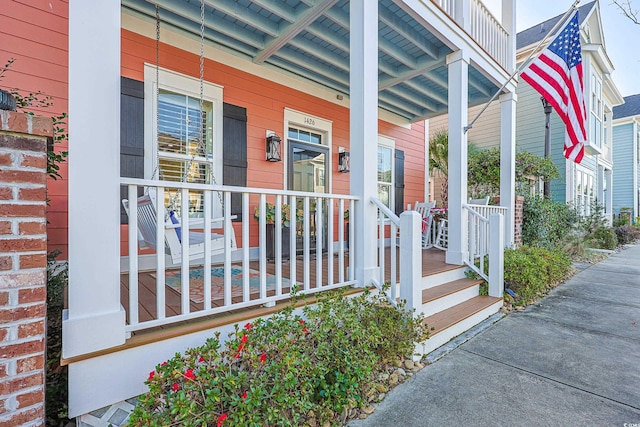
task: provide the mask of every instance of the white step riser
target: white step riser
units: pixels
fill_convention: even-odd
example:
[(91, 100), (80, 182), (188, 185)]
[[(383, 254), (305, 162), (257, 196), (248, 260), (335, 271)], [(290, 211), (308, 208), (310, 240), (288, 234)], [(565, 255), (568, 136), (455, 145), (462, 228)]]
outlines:
[(422, 289), (426, 289), (446, 283), (451, 282), (457, 280), (466, 278), (465, 273), (468, 267), (464, 266), (460, 266), (460, 268), (422, 277)]
[(498, 312), (503, 305), (503, 301), (498, 301), (490, 306), (445, 330), (440, 332), (422, 343), (416, 345), (415, 351), (421, 355), (425, 355), (429, 353), (450, 341), (452, 339), (463, 333), (492, 315)]
[(471, 287), (463, 289), (424, 304), (422, 307), (422, 311), (426, 317), (430, 316), (464, 302), (479, 295), (479, 284)]

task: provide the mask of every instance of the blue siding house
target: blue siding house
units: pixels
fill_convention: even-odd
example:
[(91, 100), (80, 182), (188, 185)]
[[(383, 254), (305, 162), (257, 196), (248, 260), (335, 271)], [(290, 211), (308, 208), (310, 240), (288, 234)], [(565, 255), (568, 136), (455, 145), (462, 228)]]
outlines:
[[(589, 214), (591, 204), (595, 199), (604, 206), (610, 222), (613, 204), (611, 193), (613, 170), (612, 137), (613, 108), (623, 103), (623, 98), (611, 77), (614, 68), (607, 54), (600, 12), (599, 1), (592, 1), (579, 8), (583, 62), (584, 92), (587, 113), (588, 139), (585, 145), (585, 156), (580, 165), (564, 159), (563, 150), (565, 127), (557, 114), (552, 111), (550, 132), (551, 158), (558, 168), (561, 177), (551, 182), (551, 196), (555, 201), (572, 203), (584, 214)], [(540, 94), (521, 78), (517, 85), (516, 138), (516, 151), (528, 151), (540, 156), (544, 155), (545, 116)], [(497, 100), (486, 110), (468, 133), (469, 143), (481, 149), (497, 146), (499, 141), (501, 101)], [(543, 39), (563, 16), (559, 15), (518, 33), (516, 60), (519, 64), (524, 62)], [(446, 127), (447, 116), (440, 116), (429, 120), (430, 134)], [(470, 122), (478, 113), (482, 106), (469, 109)], [(554, 38), (552, 34), (548, 41)]]
[(638, 154), (640, 134), (640, 94), (624, 97), (625, 104), (613, 108), (613, 142), (614, 146), (613, 159), (616, 166), (613, 179), (613, 212), (617, 214), (622, 209), (631, 209), (634, 218), (640, 215), (639, 205)]

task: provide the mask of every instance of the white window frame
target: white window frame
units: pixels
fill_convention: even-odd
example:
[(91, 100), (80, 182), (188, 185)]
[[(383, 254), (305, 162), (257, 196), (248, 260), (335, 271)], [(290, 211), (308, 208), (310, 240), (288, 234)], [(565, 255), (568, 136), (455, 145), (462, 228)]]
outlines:
[[(376, 189), (380, 184), (389, 185), (389, 206), (388, 206), (391, 211), (395, 211), (395, 144), (395, 140), (388, 137), (382, 135), (378, 135), (378, 142), (377, 151), (382, 147), (387, 148), (391, 150), (391, 182), (389, 183), (378, 181), (377, 176), (378, 170), (378, 166), (376, 162)], [(380, 194), (378, 191), (377, 195), (380, 200)]]
[[(594, 172), (580, 165), (576, 165), (575, 173), (574, 192), (575, 195), (574, 202), (579, 214), (582, 216), (586, 216), (590, 214), (591, 210), (591, 205), (595, 197), (594, 185), (596, 181), (595, 179)], [(585, 192), (585, 186), (586, 188), (586, 195)]]
[[(333, 121), (310, 114), (288, 108), (284, 108), (284, 123), (282, 148), (281, 149), (284, 171), (283, 189), (287, 189), (289, 180), (288, 174), (288, 154), (289, 150), (288, 141), (288, 131), (290, 127), (319, 134), (321, 135), (321, 146), (328, 148), (327, 168), (324, 178), (327, 185), (327, 192), (331, 194), (333, 181), (332, 178), (333, 164), (332, 145), (332, 131)], [(267, 129), (267, 133), (271, 132)]]
[[(157, 94), (156, 69), (153, 65), (145, 64), (144, 74), (145, 106), (145, 178), (151, 179), (157, 165), (157, 129), (156, 125), (157, 103)], [(203, 84), (203, 100), (212, 103), (213, 126), (212, 143), (213, 155), (213, 172), (216, 177), (221, 174), (223, 163), (222, 153), (223, 147), (222, 143), (223, 137), (223, 104), (223, 87), (206, 81)], [(200, 80), (171, 70), (159, 68), (160, 89), (186, 95), (198, 99), (200, 98)]]
[(601, 149), (603, 145), (604, 107), (604, 101), (602, 93), (602, 78), (594, 71), (591, 78), (590, 114), (591, 124), (589, 127), (589, 138), (593, 145)]
[[(153, 173), (157, 174), (158, 151), (157, 142), (157, 103), (158, 84), (156, 76), (156, 65), (144, 64), (144, 148), (145, 152), (144, 163), (144, 175), (146, 179), (154, 179)], [(204, 81), (203, 86), (203, 100), (212, 103), (212, 115), (213, 123), (212, 144), (213, 158), (211, 163), (212, 173), (218, 183), (222, 183), (223, 159), (223, 86)], [(200, 99), (200, 79), (196, 78), (163, 68), (158, 68), (157, 73), (160, 81), (159, 88), (165, 90)], [(222, 216), (222, 207), (219, 201), (214, 196), (213, 211), (214, 217)]]

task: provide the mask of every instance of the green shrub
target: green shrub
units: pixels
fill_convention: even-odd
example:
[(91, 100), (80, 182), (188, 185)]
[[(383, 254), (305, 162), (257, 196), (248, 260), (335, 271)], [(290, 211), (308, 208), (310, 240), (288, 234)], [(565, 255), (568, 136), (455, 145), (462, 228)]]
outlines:
[(48, 254), (47, 265), (47, 339), (46, 368), (46, 426), (65, 426), (69, 422), (67, 401), (68, 397), (67, 375), (67, 368), (60, 365), (62, 346), (62, 311), (64, 307), (64, 290), (68, 283), (68, 269), (66, 265), (57, 263), (56, 258), (60, 252), (56, 251)]
[(618, 239), (615, 232), (613, 228), (607, 227), (599, 227), (594, 230), (586, 237), (587, 245), (590, 247), (602, 249), (613, 250), (618, 244)]
[(640, 230), (634, 226), (625, 225), (614, 228), (619, 244), (627, 244), (632, 243), (640, 238)]
[(504, 278), (506, 285), (518, 294), (518, 302), (527, 304), (542, 294), (547, 288), (556, 284), (566, 277), (571, 269), (571, 259), (567, 253), (557, 249), (550, 250), (539, 247), (523, 246), (517, 249), (505, 249), (504, 268)]
[(555, 202), (545, 198), (537, 196), (525, 198), (523, 217), (522, 237), (524, 245), (544, 247), (550, 249), (558, 247), (571, 235), (579, 221), (576, 211), (566, 204)]
[(188, 350), (157, 366), (146, 381), (149, 391), (141, 397), (129, 420), (130, 425), (239, 426), (296, 426), (305, 424), (312, 418), (320, 423), (334, 422), (347, 408), (365, 404), (367, 395), (385, 361), (413, 353), (414, 343), (428, 338), (428, 329), (412, 312), (392, 307), (381, 297), (372, 297), (365, 292), (362, 296), (351, 298), (333, 295), (323, 298), (316, 307), (304, 309), (304, 318), (294, 313), (292, 306), (268, 318), (260, 319), (235, 330), (223, 345), (218, 335), (207, 340), (203, 346)]

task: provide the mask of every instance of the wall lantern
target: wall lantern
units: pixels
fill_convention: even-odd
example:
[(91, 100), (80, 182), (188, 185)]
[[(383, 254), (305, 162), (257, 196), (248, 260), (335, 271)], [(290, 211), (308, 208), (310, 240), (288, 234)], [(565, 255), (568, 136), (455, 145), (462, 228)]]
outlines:
[(344, 147), (339, 147), (338, 160), (338, 171), (343, 173), (347, 173), (350, 172), (350, 152), (346, 151), (345, 151)]
[(266, 137), (266, 160), (273, 162), (282, 161), (281, 152), (281, 138), (274, 133), (272, 133)]

